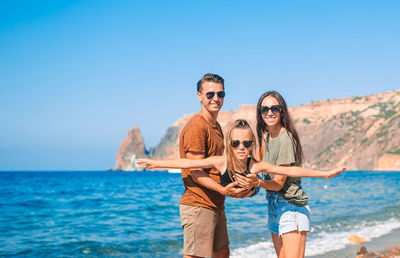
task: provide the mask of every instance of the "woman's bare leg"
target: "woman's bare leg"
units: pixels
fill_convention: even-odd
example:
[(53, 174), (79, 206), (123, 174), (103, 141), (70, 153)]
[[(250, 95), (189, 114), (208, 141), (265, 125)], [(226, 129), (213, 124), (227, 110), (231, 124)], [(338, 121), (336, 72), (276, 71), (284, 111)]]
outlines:
[(289, 232), (282, 235), (282, 248), (285, 256), (283, 257), (288, 258), (304, 258), (307, 231), (291, 231), (293, 232)]

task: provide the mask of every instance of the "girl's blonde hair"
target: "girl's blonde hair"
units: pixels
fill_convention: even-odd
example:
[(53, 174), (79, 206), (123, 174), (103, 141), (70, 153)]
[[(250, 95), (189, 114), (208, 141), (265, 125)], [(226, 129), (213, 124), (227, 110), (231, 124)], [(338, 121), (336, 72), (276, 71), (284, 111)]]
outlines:
[[(225, 147), (226, 145), (226, 152), (227, 166), (228, 174), (232, 181), (235, 176), (234, 173), (234, 168), (242, 167), (246, 167), (246, 162), (244, 163), (237, 159), (233, 153), (233, 149), (231, 145), (232, 135), (234, 129), (245, 129), (249, 131), (251, 136), (251, 140), (253, 141), (253, 146), (255, 146), (256, 140), (256, 138), (249, 124), (246, 120), (242, 119), (236, 119), (231, 125), (228, 130), (226, 140)], [(253, 149), (250, 153), (250, 157), (254, 160), (254, 147)]]

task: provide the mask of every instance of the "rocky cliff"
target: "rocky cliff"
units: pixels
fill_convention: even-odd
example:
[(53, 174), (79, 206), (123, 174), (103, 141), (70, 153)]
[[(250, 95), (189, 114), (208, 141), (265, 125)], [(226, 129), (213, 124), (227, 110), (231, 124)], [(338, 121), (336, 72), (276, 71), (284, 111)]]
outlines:
[(117, 158), (115, 168), (115, 170), (129, 170), (127, 171), (136, 170), (142, 170), (135, 163), (136, 158), (141, 158), (148, 157), (148, 153), (145, 148), (144, 141), (142, 137), (138, 127), (134, 126), (128, 131), (126, 139), (123, 140), (117, 154)]
[[(325, 169), (344, 166), (351, 170), (400, 170), (400, 90), (378, 94), (358, 97), (319, 101), (296, 107), (288, 108), (291, 114), (300, 135), (305, 157), (304, 166), (308, 167)], [(143, 140), (137, 127), (133, 127), (128, 133), (127, 137), (122, 143), (117, 155), (116, 169), (123, 170), (137, 170), (134, 160), (139, 157), (147, 157), (155, 159), (170, 159), (178, 157), (178, 143), (180, 131), (194, 114), (183, 116), (167, 130), (165, 135), (157, 146), (148, 150), (145, 149)], [(221, 111), (218, 118), (225, 134), (230, 123), (234, 120), (240, 118), (247, 119), (255, 130), (255, 105), (242, 105), (238, 111)]]

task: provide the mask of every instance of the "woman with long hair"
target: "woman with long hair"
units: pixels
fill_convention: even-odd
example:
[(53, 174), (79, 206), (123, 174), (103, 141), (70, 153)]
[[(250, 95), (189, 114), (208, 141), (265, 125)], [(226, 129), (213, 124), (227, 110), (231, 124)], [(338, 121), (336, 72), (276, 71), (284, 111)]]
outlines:
[[(278, 257), (304, 257), (306, 238), (307, 234), (310, 230), (310, 209), (308, 205), (308, 198), (301, 185), (301, 178), (284, 175), (273, 175), (269, 172), (264, 174), (264, 180), (261, 180), (260, 187), (266, 189), (266, 197), (268, 201), (268, 227), (271, 233), (275, 249)], [(259, 145), (258, 154), (260, 160), (289, 169), (295, 166), (301, 166), (303, 159), (303, 152), (299, 137), (289, 112), (285, 101), (281, 95), (275, 91), (267, 91), (258, 99), (256, 115), (257, 123), (256, 128)]]
[[(332, 178), (346, 169), (333, 169), (329, 171), (321, 171), (293, 166), (288, 168), (271, 164), (267, 162), (260, 162), (256, 160), (253, 153), (256, 141), (255, 136), (247, 121), (240, 119), (234, 121), (231, 125), (228, 131), (225, 143), (226, 149), (224, 156), (215, 156), (204, 159), (196, 160), (183, 159), (169, 160), (161, 160), (137, 159), (136, 162), (140, 167), (153, 169), (158, 168), (215, 168), (220, 171), (221, 187), (228, 185), (237, 187), (238, 180), (243, 181), (243, 177), (249, 174), (256, 174), (262, 171), (268, 173), (294, 177), (313, 177)], [(249, 196), (255, 191), (254, 187), (259, 186), (263, 181), (256, 177), (255, 181), (247, 181), (245, 188), (249, 189)]]

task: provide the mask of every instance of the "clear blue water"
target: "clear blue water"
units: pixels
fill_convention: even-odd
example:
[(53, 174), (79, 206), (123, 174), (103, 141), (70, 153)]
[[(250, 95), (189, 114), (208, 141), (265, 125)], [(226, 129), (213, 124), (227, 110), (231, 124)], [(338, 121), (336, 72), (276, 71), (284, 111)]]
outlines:
[[(178, 202), (183, 192), (182, 175), (163, 172), (0, 172), (0, 256), (81, 256), (168, 257), (181, 257), (182, 233), (180, 226)], [(332, 180), (303, 178), (303, 186), (311, 200), (313, 233), (309, 233), (307, 251), (309, 255), (322, 253), (328, 250), (330, 245), (351, 233), (363, 234), (370, 239), (386, 233), (392, 229), (400, 227), (400, 172), (365, 172), (345, 172)], [(265, 195), (262, 190), (256, 197), (241, 200), (230, 198), (226, 198), (226, 210), (232, 257), (257, 255), (272, 256), (273, 252), (270, 236), (266, 228), (267, 214)]]

